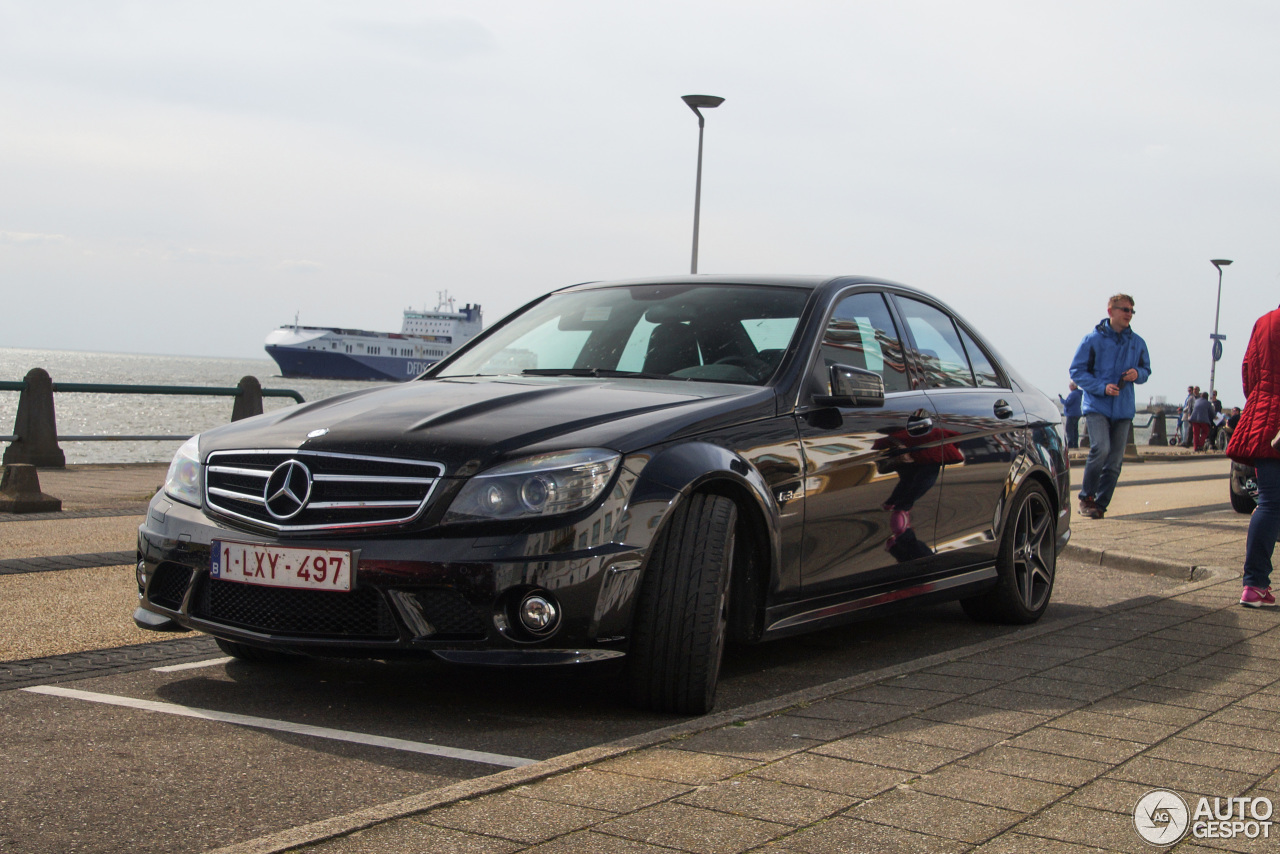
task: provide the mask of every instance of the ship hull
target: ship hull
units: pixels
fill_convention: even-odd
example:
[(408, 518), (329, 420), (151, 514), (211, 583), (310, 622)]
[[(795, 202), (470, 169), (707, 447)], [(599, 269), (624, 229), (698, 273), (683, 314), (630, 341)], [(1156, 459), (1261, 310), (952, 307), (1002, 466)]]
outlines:
[(319, 350), (298, 349), (268, 345), (265, 349), (269, 356), (278, 364), (283, 378), (405, 381), (422, 373), (438, 360), (396, 356), (371, 356)]

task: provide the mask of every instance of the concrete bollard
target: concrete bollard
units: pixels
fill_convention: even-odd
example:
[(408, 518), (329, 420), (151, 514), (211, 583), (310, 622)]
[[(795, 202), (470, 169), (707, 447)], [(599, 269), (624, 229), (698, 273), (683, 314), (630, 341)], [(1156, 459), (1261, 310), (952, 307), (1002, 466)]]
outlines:
[(239, 394), (235, 399), (231, 420), (236, 421), (263, 413), (263, 401), (262, 388), (258, 379), (253, 376), (245, 376), (238, 383)]
[(0, 512), (20, 514), (25, 513), (61, 512), (62, 506), (61, 500), (41, 492), (36, 467), (29, 464), (6, 464), (0, 477)]
[(33, 368), (25, 377), (26, 387), (20, 394), (13, 434), (18, 438), (6, 448), (2, 460), (3, 464), (25, 464), (42, 467), (61, 468), (65, 466), (65, 456), (58, 443), (53, 396), (53, 385), (50, 375), (42, 368)]
[(1148, 444), (1152, 445), (1167, 446), (1168, 443), (1167, 432), (1166, 412), (1162, 409), (1153, 415), (1151, 434)]
[(1134, 428), (1131, 420), (1128, 429), (1128, 433), (1126, 446), (1123, 458), (1124, 462), (1133, 462), (1140, 463), (1145, 461), (1139, 454), (1136, 446)]

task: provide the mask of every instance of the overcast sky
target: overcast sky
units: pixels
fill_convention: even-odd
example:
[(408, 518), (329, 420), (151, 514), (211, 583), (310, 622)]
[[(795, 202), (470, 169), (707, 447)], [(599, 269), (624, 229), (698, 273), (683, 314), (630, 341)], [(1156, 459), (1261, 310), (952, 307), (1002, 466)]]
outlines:
[(0, 0), (0, 346), (224, 356), (261, 356), (263, 336), (299, 313), (303, 323), (398, 331), (404, 307), (434, 307), (439, 290), (481, 305), (490, 323), (542, 291), (585, 280), (688, 272), (698, 123), (679, 96), (703, 92), (727, 99), (707, 116), (699, 271), (706, 273), (865, 273), (921, 287), (953, 305), (1044, 391), (1064, 391), (1069, 358), (1117, 290), (1133, 294), (1155, 372), (1139, 396), (1180, 399), (1191, 382), (1208, 387), (1217, 280), (1210, 258), (1226, 258), (1220, 329), (1228, 336), (1216, 383), (1227, 403), (1242, 403), (1239, 364), (1254, 319), (1280, 302), (1280, 5), (1270, 0), (840, 2), (517, 0), (510, 2), (172, 2)]

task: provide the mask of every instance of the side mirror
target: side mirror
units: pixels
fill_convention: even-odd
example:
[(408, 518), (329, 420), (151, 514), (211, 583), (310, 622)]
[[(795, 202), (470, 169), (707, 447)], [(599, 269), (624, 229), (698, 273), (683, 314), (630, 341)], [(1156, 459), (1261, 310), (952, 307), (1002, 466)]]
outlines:
[(822, 406), (849, 407), (883, 407), (885, 395), (883, 379), (878, 373), (846, 365), (834, 364), (829, 367), (830, 396), (815, 396), (815, 403)]

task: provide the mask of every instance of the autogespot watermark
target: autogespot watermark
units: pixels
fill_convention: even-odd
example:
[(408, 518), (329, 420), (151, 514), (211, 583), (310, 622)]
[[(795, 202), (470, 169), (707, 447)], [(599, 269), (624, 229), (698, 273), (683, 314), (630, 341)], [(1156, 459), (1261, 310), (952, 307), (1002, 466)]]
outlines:
[(1179, 794), (1166, 790), (1154, 790), (1141, 797), (1134, 809), (1134, 824), (1139, 835), (1147, 842), (1161, 847), (1174, 845), (1189, 834), (1196, 839), (1269, 839), (1272, 825), (1273, 804), (1268, 797), (1199, 798), (1193, 811)]

